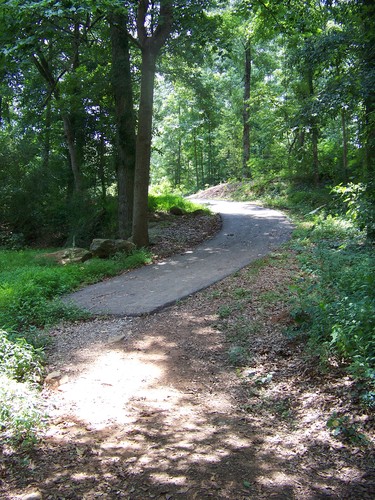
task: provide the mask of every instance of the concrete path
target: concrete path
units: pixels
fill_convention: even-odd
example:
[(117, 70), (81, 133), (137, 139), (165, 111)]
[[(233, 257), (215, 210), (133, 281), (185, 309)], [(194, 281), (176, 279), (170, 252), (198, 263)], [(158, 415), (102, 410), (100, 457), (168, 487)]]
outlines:
[(212, 211), (221, 213), (223, 221), (222, 230), (214, 237), (194, 249), (183, 254), (174, 256), (159, 263), (143, 267), (97, 284), (89, 286), (68, 296), (67, 300), (95, 314), (108, 314), (120, 316), (136, 316), (156, 311), (207, 287), (240, 269), (255, 260), (265, 255), (289, 239), (293, 226), (282, 213), (249, 203), (209, 200), (195, 200), (201, 204), (207, 204)]

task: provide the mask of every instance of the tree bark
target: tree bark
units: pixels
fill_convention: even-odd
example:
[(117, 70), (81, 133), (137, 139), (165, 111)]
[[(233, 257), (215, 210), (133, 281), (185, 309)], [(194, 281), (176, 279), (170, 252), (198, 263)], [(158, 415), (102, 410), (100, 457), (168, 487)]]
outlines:
[[(313, 114), (313, 111), (311, 110), (310, 122), (311, 130), (312, 152), (313, 173), (315, 186), (319, 184), (319, 165), (318, 148), (318, 144), (319, 132), (316, 118)], [(310, 99), (312, 99), (314, 95), (313, 74), (312, 70), (313, 69), (309, 68), (307, 74), (309, 94)]]
[(149, 5), (149, 0), (138, 0), (137, 27), (138, 39), (142, 52), (141, 83), (141, 91), (138, 118), (138, 130), (136, 142), (136, 164), (134, 184), (134, 200), (132, 237), (135, 244), (139, 247), (149, 246), (148, 229), (148, 191), (150, 170), (153, 106), (154, 80), (157, 57), (170, 32), (173, 19), (173, 2), (169, 0), (160, 0), (160, 13), (158, 25), (154, 27), (152, 21), (149, 27), (147, 12)]
[(347, 134), (346, 115), (345, 110), (343, 107), (341, 110), (341, 121), (342, 129), (343, 151), (343, 170), (344, 182), (348, 182), (349, 177), (348, 166), (348, 143)]
[(363, 63), (362, 88), (365, 107), (364, 129), (365, 140), (364, 163), (364, 180), (366, 184), (366, 200), (368, 205), (367, 214), (367, 237), (369, 241), (375, 242), (375, 98), (373, 90), (373, 82), (371, 78), (375, 70), (375, 54), (374, 50), (375, 40), (375, 4), (370, 0), (362, 0), (361, 13), (362, 16), (363, 44), (362, 65)]
[(127, 29), (127, 17), (123, 14), (111, 14), (110, 19), (110, 31), (112, 50), (112, 83), (115, 105), (116, 129), (117, 163), (116, 167), (118, 190), (118, 232), (120, 238), (126, 238), (131, 235), (133, 216), (134, 190), (134, 181), (136, 146), (135, 121), (133, 102), (133, 98), (129, 44), (129, 35)]
[(194, 167), (196, 179), (196, 190), (198, 191), (200, 187), (199, 174), (198, 156), (197, 151), (197, 142), (196, 133), (197, 132), (193, 131), (193, 138), (194, 158)]
[(243, 113), (243, 153), (242, 174), (243, 178), (251, 178), (251, 171), (249, 166), (250, 154), (250, 106), (251, 84), (251, 72), (252, 68), (251, 61), (251, 41), (247, 40), (245, 47), (245, 61), (244, 84)]
[(42, 155), (43, 163), (43, 167), (46, 172), (49, 168), (50, 159), (51, 141), (51, 104), (50, 100), (47, 102), (46, 109), (44, 127), (44, 131), (43, 150)]
[(134, 205), (133, 228), (132, 236), (135, 244), (139, 247), (145, 247), (149, 245), (148, 232), (148, 192), (150, 168), (152, 130), (153, 99), (154, 91), (154, 80), (156, 60), (156, 55), (148, 48), (142, 49), (142, 61), (141, 94), (138, 118), (138, 131), (136, 143), (136, 165), (134, 185)]
[(74, 181), (74, 192), (78, 194), (82, 192), (82, 179), (76, 145), (75, 140), (75, 135), (74, 128), (71, 121), (70, 117), (67, 115), (63, 115), (62, 117), (64, 128), (65, 136), (67, 143), (69, 154), (70, 161), (70, 165), (72, 170)]
[(105, 167), (105, 137), (103, 133), (100, 133), (99, 142), (99, 152), (98, 173), (101, 189), (101, 197), (103, 205), (104, 207), (106, 200), (106, 190)]
[[(80, 159), (77, 150), (74, 118), (74, 114), (70, 115), (61, 111), (61, 118), (63, 122), (63, 127), (68, 149), (70, 165), (72, 170), (74, 181), (74, 192), (79, 194), (82, 190), (83, 182), (80, 167)], [(50, 96), (54, 95), (60, 110), (62, 109), (60, 95), (58, 87), (58, 79), (54, 77), (53, 73), (47, 60), (42, 54), (37, 54), (39, 56), (33, 55), (33, 61), (39, 72), (46, 82), (49, 90)], [(79, 58), (75, 54), (74, 59)]]

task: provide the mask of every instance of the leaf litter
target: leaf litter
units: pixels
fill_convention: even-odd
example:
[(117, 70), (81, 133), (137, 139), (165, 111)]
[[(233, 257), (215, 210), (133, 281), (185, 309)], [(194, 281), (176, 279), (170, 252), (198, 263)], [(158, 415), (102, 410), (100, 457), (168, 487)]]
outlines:
[[(0, 461), (0, 495), (8, 499), (86, 499), (105, 498), (144, 499), (148, 498), (225, 499), (301, 499), (334, 498), (371, 499), (375, 488), (373, 416), (354, 400), (354, 382), (339, 368), (332, 366), (325, 374), (319, 369), (316, 358), (306, 355), (304, 338), (285, 336), (285, 329), (295, 327), (286, 298), (288, 288), (299, 269), (294, 254), (280, 251), (256, 266), (249, 266), (202, 292), (156, 314), (135, 318), (97, 318), (87, 321), (60, 325), (51, 332), (53, 344), (48, 354), (49, 371), (62, 374), (55, 384), (46, 384), (44, 394), (49, 423), (43, 438), (33, 451), (24, 454), (6, 448)], [(169, 222), (155, 237), (153, 254), (159, 258), (184, 250), (191, 244), (191, 233), (196, 229), (195, 243), (212, 235), (220, 225), (217, 219), (184, 217)], [(332, 414), (353, 416), (367, 437), (366, 445), (339, 441), (326, 425)]]

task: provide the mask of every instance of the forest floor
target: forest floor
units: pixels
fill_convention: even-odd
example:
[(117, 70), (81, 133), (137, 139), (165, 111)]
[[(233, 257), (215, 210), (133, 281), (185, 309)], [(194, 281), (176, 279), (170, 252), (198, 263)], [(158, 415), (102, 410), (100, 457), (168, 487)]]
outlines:
[[(305, 353), (305, 339), (285, 336), (285, 328), (294, 328), (286, 300), (288, 287), (302, 273), (293, 252), (280, 249), (268, 258), (247, 267), (203, 291), (156, 314), (134, 318), (102, 317), (83, 322), (59, 325), (50, 333), (53, 341), (48, 353), (49, 371), (55, 373), (45, 386), (44, 393), (49, 422), (43, 439), (32, 452), (14, 453), (9, 449), (0, 461), (0, 497), (10, 499), (146, 499), (150, 498), (223, 499), (372, 499), (375, 488), (373, 417), (358, 404), (354, 382), (333, 363), (324, 373), (314, 357)], [(165, 235), (163, 242), (156, 236), (153, 252), (160, 257), (184, 250), (193, 239), (195, 244), (212, 234), (219, 226), (218, 217), (198, 219), (184, 216), (163, 224)], [(326, 424), (336, 411), (348, 441), (335, 439)], [(355, 424), (360, 425), (368, 441), (355, 440)], [(353, 421), (346, 422), (342, 415), (350, 415)]]

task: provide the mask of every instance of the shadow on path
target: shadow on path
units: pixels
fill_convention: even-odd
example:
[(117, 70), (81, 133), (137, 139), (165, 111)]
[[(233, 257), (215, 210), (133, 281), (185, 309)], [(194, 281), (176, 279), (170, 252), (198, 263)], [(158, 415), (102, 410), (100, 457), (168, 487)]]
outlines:
[(223, 201), (214, 201), (206, 200), (205, 202), (212, 211), (220, 213), (223, 221), (222, 229), (216, 236), (192, 250), (165, 260), (156, 264), (144, 267), (111, 279), (85, 288), (68, 296), (67, 300), (94, 314), (110, 314), (120, 316), (135, 316), (157, 311), (207, 287), (240, 269), (255, 260), (266, 255), (271, 251), (289, 239), (292, 229), (292, 224), (284, 215), (277, 211), (261, 207), (255, 204)]

